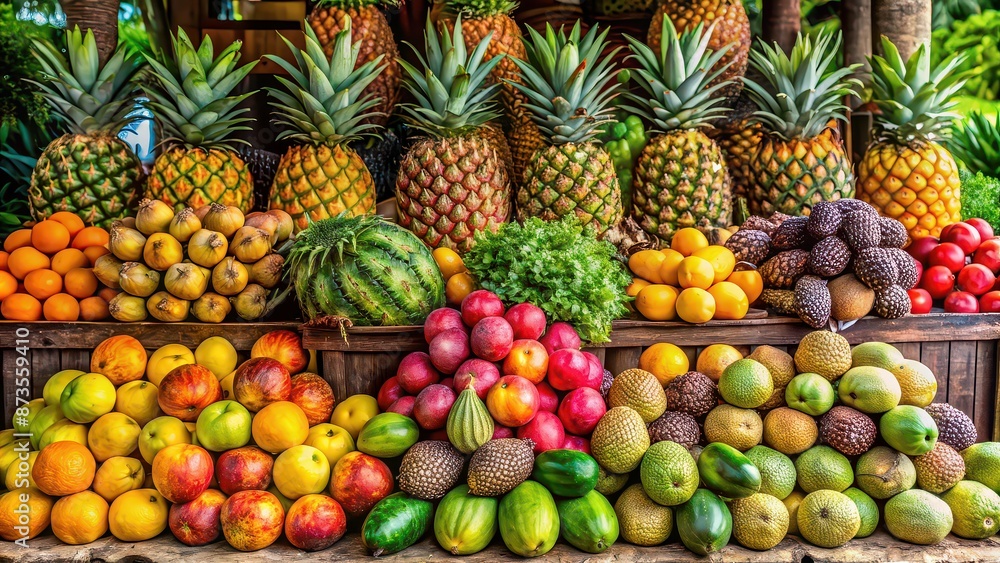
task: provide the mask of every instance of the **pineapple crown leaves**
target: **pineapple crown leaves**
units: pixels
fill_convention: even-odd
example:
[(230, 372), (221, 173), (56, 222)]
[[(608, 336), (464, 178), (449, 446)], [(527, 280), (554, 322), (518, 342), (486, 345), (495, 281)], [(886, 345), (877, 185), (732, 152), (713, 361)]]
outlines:
[(403, 84), (416, 100), (418, 104), (401, 104), (406, 120), (412, 127), (438, 137), (460, 134), (484, 124), (500, 115), (495, 104), (495, 98), (500, 89), (499, 83), (488, 84), (491, 70), (502, 60), (503, 55), (498, 55), (487, 61), (483, 61), (492, 36), (492, 32), (482, 39), (470, 54), (467, 49), (462, 30), (461, 16), (456, 19), (452, 35), (442, 24), (440, 34), (436, 31), (429, 17), (425, 29), (426, 56), (420, 53), (413, 45), (407, 44), (414, 52), (423, 71), (400, 58), (399, 63), (408, 76)]
[(819, 135), (831, 119), (846, 121), (847, 106), (842, 102), (847, 95), (855, 95), (862, 86), (861, 81), (848, 77), (861, 65), (857, 64), (835, 69), (835, 59), (841, 45), (841, 36), (839, 32), (821, 32), (816, 38), (799, 34), (790, 55), (785, 53), (776, 43), (772, 46), (760, 41), (759, 48), (750, 52), (750, 65), (766, 78), (763, 84), (749, 78), (743, 78), (749, 96), (759, 108), (751, 119), (782, 139), (807, 138)]
[(878, 129), (877, 138), (894, 138), (903, 144), (911, 139), (930, 139), (947, 136), (949, 126), (959, 115), (951, 111), (956, 103), (951, 99), (963, 86), (968, 77), (967, 73), (955, 73), (956, 69), (963, 63), (966, 57), (964, 53), (954, 53), (932, 69), (929, 49), (923, 44), (905, 62), (894, 44), (886, 37), (882, 35), (881, 42), (885, 56), (870, 56), (873, 99), (882, 114), (876, 117)]
[(131, 95), (135, 88), (134, 79), (142, 65), (141, 58), (134, 54), (128, 54), (124, 45), (120, 45), (105, 65), (101, 68), (95, 37), (91, 29), (84, 34), (77, 25), (73, 30), (66, 30), (68, 58), (49, 42), (33, 38), (34, 54), (44, 72), (45, 82), (31, 81), (74, 133), (87, 134), (102, 131), (114, 131), (125, 123), (124, 115), (132, 108), (133, 99)]
[(1000, 178), (1000, 114), (992, 122), (979, 111), (973, 111), (965, 124), (954, 126), (951, 138), (948, 143), (948, 147), (955, 156), (972, 172), (980, 172), (996, 178)]
[(400, 0), (320, 0), (316, 2), (316, 8), (320, 8), (331, 7), (345, 9), (356, 9), (368, 6), (382, 7), (383, 6), (399, 6)]
[(511, 0), (446, 0), (446, 7), (449, 12), (475, 18), (481, 18), (499, 15), (508, 15), (518, 8), (518, 3)]
[(164, 142), (182, 144), (188, 147), (221, 148), (231, 149), (231, 142), (247, 143), (242, 140), (228, 138), (232, 132), (252, 129), (242, 124), (253, 120), (239, 116), (250, 108), (233, 109), (256, 91), (229, 97), (229, 93), (246, 77), (258, 61), (253, 61), (236, 69), (240, 56), (241, 41), (237, 41), (229, 45), (217, 56), (213, 57), (214, 50), (211, 39), (207, 34), (197, 50), (183, 29), (179, 28), (176, 36), (172, 36), (172, 56), (166, 56), (162, 61), (149, 54), (144, 54), (152, 70), (153, 82), (145, 91), (151, 100), (145, 104), (151, 108), (167, 135)]
[(360, 40), (352, 44), (351, 18), (345, 15), (344, 27), (336, 36), (331, 56), (327, 58), (311, 26), (305, 25), (306, 50), (299, 50), (286, 37), (280, 36), (295, 56), (295, 64), (274, 55), (264, 55), (289, 73), (292, 79), (276, 77), (288, 92), (273, 88), (266, 88), (279, 117), (275, 122), (292, 127), (278, 134), (278, 139), (289, 138), (332, 146), (367, 136), (377, 136), (378, 124), (360, 122), (382, 112), (368, 111), (381, 100), (364, 91), (386, 67), (381, 56), (354, 69), (362, 45)]
[(530, 41), (524, 41), (528, 60), (513, 59), (520, 71), (523, 84), (507, 81), (528, 97), (524, 107), (530, 111), (541, 132), (554, 145), (588, 142), (603, 132), (600, 126), (614, 119), (611, 102), (618, 94), (619, 83), (614, 79), (615, 70), (613, 60), (620, 47), (600, 59), (610, 27), (598, 35), (598, 26), (594, 26), (582, 39), (579, 19), (567, 36), (563, 27), (558, 33), (547, 23), (545, 36), (528, 27)]
[(673, 23), (665, 13), (663, 20), (660, 51), (658, 56), (645, 43), (630, 36), (625, 36), (633, 54), (629, 56), (638, 60), (637, 81), (645, 95), (626, 93), (625, 97), (632, 104), (622, 104), (623, 109), (633, 111), (649, 120), (662, 132), (710, 126), (710, 121), (726, 113), (729, 108), (717, 107), (724, 99), (715, 95), (719, 90), (729, 85), (731, 81), (723, 81), (713, 85), (709, 85), (731, 65), (731, 60), (713, 72), (713, 68), (733, 45), (731, 44), (716, 52), (708, 49), (715, 23), (705, 29), (703, 23), (678, 35)]

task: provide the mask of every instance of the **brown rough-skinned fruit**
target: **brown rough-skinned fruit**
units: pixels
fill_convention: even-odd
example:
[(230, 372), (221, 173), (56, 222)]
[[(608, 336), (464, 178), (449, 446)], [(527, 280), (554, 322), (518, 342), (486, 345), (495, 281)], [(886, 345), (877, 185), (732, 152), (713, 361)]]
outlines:
[(479, 496), (500, 496), (512, 490), (527, 479), (530, 475), (534, 465), (534, 442), (529, 439), (506, 438), (488, 441), (475, 452), (470, 461), (467, 479), (471, 494)]
[(877, 437), (877, 427), (870, 417), (850, 407), (844, 406), (835, 406), (820, 418), (819, 427), (819, 436), (821, 441), (846, 455), (859, 455), (869, 450)]
[(916, 471), (917, 486), (929, 492), (939, 494), (949, 489), (963, 479), (965, 475), (965, 465), (963, 457), (950, 446), (938, 440), (932, 449), (925, 454), (914, 457), (912, 461)]

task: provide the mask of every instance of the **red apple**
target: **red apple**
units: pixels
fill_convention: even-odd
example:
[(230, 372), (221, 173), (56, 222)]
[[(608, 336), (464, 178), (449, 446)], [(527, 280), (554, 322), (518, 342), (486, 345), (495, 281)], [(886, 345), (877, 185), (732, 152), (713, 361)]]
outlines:
[(559, 397), (554, 389), (547, 382), (543, 381), (535, 385), (539, 395), (539, 410), (555, 413), (557, 412), (559, 401)]
[(216, 471), (219, 487), (225, 494), (230, 495), (243, 490), (265, 490), (271, 485), (271, 476), (273, 465), (273, 457), (256, 446), (247, 446), (223, 452), (219, 457), (216, 463)]
[(440, 384), (454, 391), (454, 378), (452, 377), (446, 377), (440, 381)]
[(933, 300), (930, 294), (927, 290), (921, 288), (907, 289), (911, 304), (910, 314), (925, 314), (930, 312)]
[(455, 329), (466, 330), (461, 313), (455, 309), (445, 307), (434, 310), (426, 318), (424, 324), (424, 333), (425, 341), (429, 344), (437, 335), (446, 330)]
[(975, 296), (968, 292), (956, 291), (948, 295), (944, 301), (944, 308), (946, 312), (963, 313), (975, 313), (979, 312), (979, 303)]
[(207, 490), (214, 474), (214, 465), (211, 455), (203, 448), (185, 442), (168, 446), (159, 451), (154, 458), (152, 466), (152, 476), (153, 484), (163, 497), (174, 503), (183, 503), (193, 500)]
[(471, 353), (468, 336), (464, 331), (456, 329), (450, 329), (436, 336), (429, 345), (429, 356), (434, 367), (444, 374), (449, 375), (454, 374), (459, 366), (470, 357)]
[(400, 397), (389, 406), (385, 411), (397, 413), (409, 417), (413, 418), (413, 412), (416, 399), (415, 397), (406, 395)]
[(945, 266), (931, 266), (925, 270), (921, 278), (920, 287), (928, 291), (933, 299), (943, 299), (954, 289), (955, 277), (953, 273)]
[(1000, 312), (1000, 291), (991, 291), (980, 297), (980, 312), (986, 313), (989, 312)]
[(287, 400), (292, 402), (299, 406), (306, 415), (310, 426), (329, 421), (333, 410), (335, 401), (332, 389), (328, 382), (318, 375), (313, 373), (301, 373), (291, 378), (291, 391)]
[(969, 292), (976, 296), (980, 296), (991, 290), (996, 281), (996, 276), (986, 266), (979, 264), (968, 264), (962, 268), (957, 277), (957, 287), (961, 290)]
[(942, 233), (941, 239), (943, 243), (953, 243), (960, 247), (965, 255), (972, 254), (980, 246), (982, 239), (978, 230), (973, 226), (967, 223), (962, 222), (949, 225), (947, 231)]
[(923, 277), (924, 271), (925, 271), (923, 263), (911, 257), (912, 260), (915, 266), (916, 272), (916, 281), (913, 287), (919, 287), (921, 281)]
[(214, 402), (222, 400), (222, 389), (218, 379), (209, 369), (197, 364), (189, 364), (175, 367), (161, 380), (157, 397), (160, 408), (165, 414), (178, 418), (185, 422), (195, 422), (203, 409)]
[(230, 545), (240, 551), (255, 551), (268, 547), (280, 537), (283, 531), (284, 510), (278, 498), (270, 492), (254, 490), (236, 492), (223, 503), (220, 513), (220, 518), (223, 535)]
[(277, 330), (266, 333), (257, 340), (251, 350), (250, 358), (269, 358), (279, 361), (287, 369), (290, 374), (296, 374), (305, 370), (309, 363), (309, 352), (303, 348), (300, 336), (295, 332), (288, 330)]
[(577, 350), (581, 347), (582, 342), (578, 334), (570, 324), (565, 322), (554, 322), (539, 340), (544, 346), (550, 357), (556, 350), (567, 349), (572, 349)]
[(502, 317), (486, 317), (474, 325), (471, 334), (470, 340), (472, 352), (478, 357), (493, 362), (501, 361), (510, 353), (513, 341), (513, 330), (508, 322)]
[(566, 433), (564, 442), (560, 449), (568, 449), (580, 451), (587, 454), (591, 454), (590, 444), (590, 440), (586, 438)]
[(396, 375), (400, 387), (407, 393), (415, 395), (428, 385), (438, 383), (441, 376), (432, 363), (429, 354), (422, 352), (412, 352), (403, 358), (398, 367)]
[(257, 412), (266, 406), (274, 402), (289, 400), (291, 392), (291, 378), (288, 369), (280, 362), (274, 359), (261, 357), (251, 359), (243, 363), (236, 371), (233, 382), (233, 394), (236, 400), (253, 412)]
[(908, 253), (924, 265), (928, 265), (928, 258), (931, 251), (938, 246), (940, 240), (935, 237), (922, 237), (912, 242), (906, 249)]
[(413, 408), (413, 417), (424, 430), (435, 430), (444, 427), (447, 422), (448, 415), (456, 398), (455, 392), (446, 386), (439, 384), (435, 384), (427, 387), (417, 395)]
[(557, 413), (567, 432), (579, 435), (589, 435), (607, 410), (605, 402), (599, 391), (588, 387), (582, 387), (568, 392), (560, 404)]
[(517, 438), (529, 438), (535, 443), (534, 452), (538, 454), (548, 450), (561, 448), (565, 440), (565, 430), (559, 418), (554, 414), (547, 411), (539, 411), (532, 420), (518, 429)]
[(494, 419), (502, 425), (510, 427), (522, 426), (531, 420), (540, 409), (540, 398), (537, 388), (528, 380), (519, 376), (509, 375), (501, 377), (488, 393), (486, 401), (487, 408)]
[(539, 383), (544, 380), (549, 367), (549, 355), (542, 344), (535, 340), (521, 339), (513, 342), (510, 352), (504, 360), (502, 369), (505, 375), (518, 375), (527, 379), (533, 383)]
[(982, 242), (986, 242), (994, 237), (994, 230), (989, 222), (981, 218), (972, 218), (964, 220), (965, 223), (970, 225), (978, 231)]
[(354, 450), (346, 454), (338, 460), (331, 471), (330, 486), (330, 494), (342, 507), (347, 514), (352, 517), (364, 516), (374, 505), (392, 492), (394, 485), (392, 472), (384, 462), (377, 458)]
[(488, 317), (503, 317), (504, 313), (504, 307), (502, 302), (497, 295), (489, 291), (480, 289), (469, 293), (463, 300), (461, 304), (461, 312), (462, 318), (465, 324), (470, 327), (474, 327), (481, 319)]
[(500, 373), (495, 364), (478, 358), (472, 358), (462, 363), (454, 375), (454, 390), (457, 394), (472, 385), (481, 400), (485, 400), (489, 390), (500, 377)]
[(423, 440), (448, 442), (449, 440), (446, 429), (442, 428), (434, 431), (424, 433)]
[(552, 353), (549, 359), (548, 381), (556, 390), (567, 391), (583, 387), (589, 387), (599, 390), (604, 371), (599, 372), (592, 370), (592, 363), (580, 350), (562, 349)]
[(338, 502), (327, 496), (319, 494), (308, 494), (298, 498), (288, 511), (285, 520), (284, 528), (286, 537), (293, 546), (306, 551), (316, 551), (328, 548), (341, 539), (346, 531), (347, 521), (344, 511)]
[(510, 428), (496, 424), (494, 427), (494, 431), (493, 435), (490, 439), (498, 439), (511, 438), (515, 437), (514, 431)]
[(385, 381), (378, 392), (377, 399), (378, 406), (381, 411), (386, 411), (390, 405), (402, 396), (406, 394), (400, 385), (398, 376), (392, 376)]
[(954, 273), (957, 273), (965, 264), (966, 254), (962, 248), (956, 244), (947, 242), (943, 242), (934, 248), (930, 253), (928, 257), (928, 264), (931, 266), (944, 266)]
[(973, 256), (973, 263), (984, 265), (995, 275), (1000, 274), (1000, 239), (991, 239), (983, 241)]
[(199, 546), (208, 544), (217, 540), (221, 532), (220, 513), (227, 496), (219, 490), (207, 489), (195, 499), (185, 503), (171, 505), (168, 515), (168, 522), (170, 530), (179, 541), (189, 546)]
[(541, 337), (545, 330), (547, 321), (545, 313), (541, 308), (529, 303), (521, 303), (513, 306), (508, 310), (504, 316), (513, 329), (514, 339), (527, 339), (536, 340)]

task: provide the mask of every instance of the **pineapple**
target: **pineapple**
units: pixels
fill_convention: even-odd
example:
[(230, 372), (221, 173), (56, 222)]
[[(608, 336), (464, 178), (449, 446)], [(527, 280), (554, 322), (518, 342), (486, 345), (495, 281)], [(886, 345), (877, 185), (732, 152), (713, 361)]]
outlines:
[(599, 236), (623, 220), (621, 189), (609, 152), (595, 138), (602, 132), (600, 127), (613, 119), (611, 103), (620, 84), (615, 80), (612, 60), (616, 50), (601, 58), (608, 30), (598, 35), (597, 25), (581, 38), (581, 26), (578, 20), (567, 37), (564, 28), (557, 32), (548, 24), (544, 36), (529, 27), (530, 43), (526, 43), (527, 61), (515, 60), (521, 72), (523, 83), (513, 83), (530, 101), (525, 104), (548, 143), (534, 152), (525, 171), (524, 180), (517, 192), (518, 220), (533, 216), (551, 220), (573, 215), (580, 223), (592, 225)]
[(750, 22), (741, 0), (663, 0), (652, 18), (647, 37), (647, 43), (654, 53), (660, 50), (662, 29), (665, 15), (669, 17), (677, 30), (681, 31), (690, 30), (702, 23), (714, 25), (708, 48), (715, 52), (721, 52), (727, 45), (732, 45), (712, 70), (716, 71), (723, 70), (712, 85), (726, 82), (727, 86), (720, 91), (720, 95), (734, 101), (744, 86), (739, 79), (744, 76), (747, 69), (751, 43)]
[(1000, 115), (994, 117), (993, 123), (979, 111), (973, 111), (968, 117), (968, 121), (963, 124), (956, 124), (953, 129), (953, 135), (948, 145), (952, 152), (972, 173), (981, 172), (985, 175), (1000, 179)]
[(859, 167), (859, 198), (875, 206), (881, 214), (897, 219), (905, 226), (911, 238), (939, 236), (943, 227), (960, 220), (960, 184), (957, 164), (949, 151), (936, 141), (942, 138), (957, 116), (951, 111), (955, 104), (949, 100), (964, 84), (964, 76), (955, 74), (955, 69), (962, 61), (964, 55), (953, 55), (931, 70), (929, 50), (923, 45), (905, 62), (892, 42), (883, 36), (882, 45), (886, 57), (876, 56), (871, 58), (873, 91), (873, 100), (880, 110), (873, 133), (874, 143), (868, 148)]
[(255, 91), (233, 96), (228, 95), (249, 73), (258, 61), (236, 68), (240, 55), (241, 42), (235, 41), (215, 57), (211, 39), (207, 34), (197, 50), (183, 29), (178, 28), (177, 35), (172, 37), (172, 57), (165, 52), (162, 62), (149, 54), (144, 55), (153, 70), (151, 84), (145, 91), (151, 100), (147, 103), (164, 134), (166, 149), (156, 159), (147, 184), (146, 197), (161, 200), (178, 210), (188, 207), (196, 208), (213, 203), (219, 203), (249, 212), (253, 206), (253, 182), (247, 166), (231, 144), (247, 142), (230, 138), (234, 132), (252, 130), (245, 124), (253, 119), (239, 116), (250, 109), (234, 109)]
[(367, 90), (385, 68), (381, 55), (359, 66), (357, 61), (364, 42), (360, 39), (352, 44), (352, 26), (350, 17), (345, 15), (341, 31), (337, 33), (330, 56), (326, 55), (314, 31), (308, 25), (305, 30), (305, 50), (299, 50), (287, 39), (282, 37), (295, 57), (295, 65), (275, 55), (265, 55), (290, 74), (292, 80), (277, 77), (284, 89), (267, 88), (279, 123), (291, 127), (279, 134), (279, 139), (288, 138), (299, 143), (290, 147), (280, 160), (271, 189), (270, 208), (284, 210), (292, 216), (297, 231), (305, 228), (312, 222), (346, 213), (351, 216), (365, 215), (374, 212), (376, 187), (370, 172), (357, 152), (348, 145), (351, 141), (371, 136), (380, 127), (370, 121), (380, 101)]
[(382, 64), (385, 68), (364, 91), (378, 101), (373, 113), (367, 116), (367, 120), (381, 126), (386, 126), (399, 98), (401, 71), (397, 61), (399, 54), (392, 30), (381, 10), (382, 6), (397, 7), (397, 0), (320, 0), (307, 18), (307, 27), (311, 28), (327, 56), (333, 55), (337, 36), (344, 28), (345, 16), (349, 16), (353, 30), (352, 41), (361, 45), (355, 69), (381, 56)]
[(632, 37), (626, 37), (640, 68), (635, 70), (641, 92), (625, 94), (631, 105), (624, 107), (650, 121), (660, 133), (651, 139), (638, 158), (633, 181), (633, 215), (646, 232), (669, 240), (678, 229), (689, 227), (724, 227), (729, 224), (732, 208), (730, 181), (724, 156), (718, 145), (703, 132), (711, 120), (727, 112), (716, 95), (730, 84), (726, 81), (719, 82), (715, 79), (728, 69), (728, 65), (716, 66), (725, 56), (729, 48), (713, 51), (709, 49), (714, 24), (706, 29), (702, 23), (679, 35), (669, 17), (662, 16), (661, 48), (656, 52)]
[(734, 202), (747, 199), (752, 179), (750, 164), (753, 154), (760, 142), (762, 136), (760, 124), (751, 121), (752, 114), (757, 108), (745, 94), (741, 94), (735, 103), (732, 111), (713, 123), (714, 128), (707, 130), (706, 134), (717, 142), (725, 157), (732, 187), (732, 197)]
[(463, 36), (463, 23), (460, 15), (451, 26), (442, 25), (439, 35), (428, 18), (425, 31), (426, 55), (417, 54), (422, 68), (400, 61), (408, 77), (404, 85), (419, 103), (401, 105), (409, 125), (429, 137), (415, 143), (402, 159), (398, 175), (396, 200), (400, 225), (409, 229), (432, 248), (445, 247), (464, 253), (473, 246), (475, 232), (494, 231), (509, 218), (511, 193), (506, 166), (493, 138), (498, 134), (487, 122), (499, 115), (494, 109), (494, 101), (501, 85), (488, 77), (505, 55), (498, 54), (485, 61), (493, 33), (487, 33), (470, 52)]
[(750, 121), (762, 124), (763, 135), (749, 165), (753, 178), (748, 201), (751, 214), (769, 216), (775, 212), (791, 215), (808, 215), (813, 204), (821, 201), (852, 197), (854, 193), (851, 164), (838, 132), (830, 127), (830, 120), (846, 121), (844, 99), (862, 85), (849, 77), (859, 65), (835, 68), (835, 59), (840, 47), (839, 31), (835, 43), (833, 33), (823, 32), (816, 37), (799, 35), (789, 57), (776, 45), (770, 46), (762, 42), (750, 55), (752, 68), (764, 78), (760, 81), (744, 77), (747, 94), (759, 108)]
[(94, 34), (89, 29), (84, 35), (78, 27), (66, 32), (68, 57), (50, 43), (33, 38), (34, 54), (44, 71), (44, 82), (33, 82), (65, 123), (69, 132), (48, 145), (36, 163), (28, 192), (31, 216), (38, 221), (60, 211), (77, 213), (86, 223), (106, 227), (114, 220), (125, 216), (142, 185), (143, 171), (141, 163), (130, 147), (115, 135), (124, 123), (124, 116), (132, 107), (133, 78), (140, 65), (139, 58), (126, 55), (126, 49), (120, 46), (103, 68), (99, 66), (99, 56)]

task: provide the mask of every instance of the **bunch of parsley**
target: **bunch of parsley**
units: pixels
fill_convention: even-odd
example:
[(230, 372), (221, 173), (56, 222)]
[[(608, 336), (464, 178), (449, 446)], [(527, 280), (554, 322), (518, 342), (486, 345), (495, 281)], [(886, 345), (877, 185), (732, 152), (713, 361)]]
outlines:
[(507, 305), (525, 302), (531, 303), (544, 310), (550, 320), (571, 322), (584, 341), (596, 343), (608, 341), (612, 321), (627, 315), (625, 288), (632, 282), (622, 263), (615, 259), (616, 249), (609, 243), (597, 240), (592, 229), (579, 226), (573, 221), (548, 222), (532, 217), (522, 225), (515, 223), (504, 224), (496, 233), (484, 232), (476, 234), (476, 245), (463, 258), (471, 274), (477, 278), (482, 287), (496, 293)]
[(974, 175), (965, 170), (961, 170), (961, 207), (962, 217), (966, 219), (975, 217), (982, 218), (992, 225), (995, 231), (1000, 232), (1000, 180), (979, 172)]

